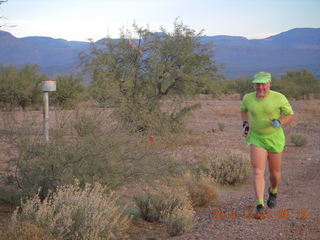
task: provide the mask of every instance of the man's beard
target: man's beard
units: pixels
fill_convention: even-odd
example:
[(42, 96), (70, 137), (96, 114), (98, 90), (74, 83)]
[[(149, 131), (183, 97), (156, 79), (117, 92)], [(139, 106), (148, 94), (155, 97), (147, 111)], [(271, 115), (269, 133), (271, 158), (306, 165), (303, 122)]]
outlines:
[(269, 91), (269, 89), (267, 89), (267, 90), (261, 93), (257, 92), (256, 91), (256, 95), (258, 98), (262, 98), (266, 96), (267, 96), (267, 95)]

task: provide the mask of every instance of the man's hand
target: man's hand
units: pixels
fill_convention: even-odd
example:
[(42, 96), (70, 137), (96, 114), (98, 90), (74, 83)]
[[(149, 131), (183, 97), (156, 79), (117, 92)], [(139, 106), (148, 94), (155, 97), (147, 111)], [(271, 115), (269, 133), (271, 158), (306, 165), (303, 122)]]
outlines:
[(243, 137), (247, 138), (249, 134), (250, 127), (249, 126), (249, 122), (247, 121), (243, 121), (243, 126), (242, 133)]
[(275, 119), (270, 120), (272, 121), (272, 125), (274, 128), (278, 128), (282, 125), (280, 121), (281, 120)]

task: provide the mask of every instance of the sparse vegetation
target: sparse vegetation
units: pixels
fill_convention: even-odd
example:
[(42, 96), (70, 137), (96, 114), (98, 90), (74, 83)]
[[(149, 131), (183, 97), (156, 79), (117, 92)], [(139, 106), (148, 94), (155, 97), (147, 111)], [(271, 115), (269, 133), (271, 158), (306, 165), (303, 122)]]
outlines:
[[(30, 130), (23, 128), (26, 136), (14, 137), (10, 134), (2, 137), (16, 150), (7, 157), (11, 158), (9, 168), (7, 172), (11, 173), (10, 169), (15, 169), (16, 174), (9, 174), (3, 177), (3, 181), (1, 187), (3, 193), (1, 198), (7, 201), (19, 202), (19, 197), (30, 196), (36, 193), (39, 187), (41, 187), (40, 197), (44, 198), (47, 194), (49, 190), (54, 191), (57, 186), (72, 183), (74, 177), (78, 178), (81, 183), (91, 183), (98, 181), (113, 189), (119, 187), (125, 183), (141, 178), (153, 178), (157, 176), (163, 176), (177, 170), (176, 165), (169, 153), (165, 152), (165, 147), (159, 146), (153, 146), (147, 147), (148, 141), (142, 136), (135, 134), (130, 134), (117, 128), (105, 129), (108, 124), (108, 120), (104, 118), (104, 124), (101, 124), (103, 114), (100, 117), (88, 114), (83, 114), (91, 121), (87, 122), (83, 122), (80, 118), (76, 118), (75, 125), (78, 131), (75, 135), (68, 135), (71, 133), (64, 129), (60, 129), (61, 133), (52, 136), (49, 145), (44, 144), (41, 136), (34, 136)], [(76, 116), (82, 116), (81, 110)], [(79, 127), (79, 121), (83, 124)]]

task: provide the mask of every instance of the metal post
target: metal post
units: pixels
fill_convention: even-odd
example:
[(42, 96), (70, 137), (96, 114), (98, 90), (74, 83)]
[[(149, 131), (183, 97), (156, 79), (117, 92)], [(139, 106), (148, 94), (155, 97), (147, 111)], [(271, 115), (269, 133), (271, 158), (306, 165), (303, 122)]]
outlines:
[(54, 80), (45, 80), (41, 82), (41, 87), (44, 94), (43, 97), (44, 104), (43, 111), (43, 128), (44, 136), (46, 144), (50, 143), (49, 142), (49, 94), (48, 92), (56, 91), (56, 81)]
[(48, 144), (49, 142), (49, 95), (47, 91), (44, 92), (43, 102), (44, 100), (43, 117), (43, 126), (45, 142)]

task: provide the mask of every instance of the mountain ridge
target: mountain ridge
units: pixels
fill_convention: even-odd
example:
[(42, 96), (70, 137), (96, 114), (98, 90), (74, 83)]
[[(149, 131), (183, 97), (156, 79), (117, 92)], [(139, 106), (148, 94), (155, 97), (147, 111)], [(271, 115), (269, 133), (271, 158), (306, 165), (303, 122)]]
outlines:
[[(320, 28), (296, 28), (262, 39), (250, 39), (240, 36), (217, 35), (215, 36), (202, 36), (199, 41), (206, 42), (213, 42), (214, 58), (217, 64), (226, 63), (226, 69), (220, 71), (228, 78), (233, 79), (242, 76), (250, 76), (259, 71), (270, 71), (273, 75), (277, 76), (281, 75), (290, 70), (298, 70), (305, 68), (320, 78)], [(40, 67), (40, 71), (52, 77), (58, 74), (69, 73), (77, 70), (80, 63), (78, 56), (79, 52), (88, 50), (90, 46), (90, 42), (78, 41), (70, 41), (48, 37), (34, 36), (19, 38), (14, 37), (11, 33), (0, 30), (0, 64), (7, 65), (15, 65), (20, 66), (29, 63), (38, 64)], [(100, 39), (95, 43), (101, 43), (104, 39)]]

